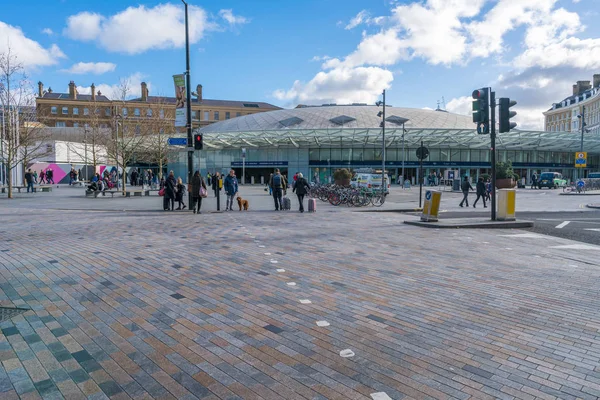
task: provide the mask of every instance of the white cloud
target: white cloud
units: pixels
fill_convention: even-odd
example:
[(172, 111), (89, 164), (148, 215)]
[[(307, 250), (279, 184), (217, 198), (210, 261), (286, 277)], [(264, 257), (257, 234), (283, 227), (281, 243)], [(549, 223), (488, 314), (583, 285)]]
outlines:
[(463, 97), (455, 98), (451, 99), (446, 105), (446, 110), (449, 112), (464, 115), (472, 115), (472, 103), (473, 99), (469, 96), (461, 96)]
[[(128, 98), (139, 97), (141, 96), (141, 83), (145, 76), (138, 72), (137, 72), (121, 80), (128, 83), (129, 91), (127, 96)], [(120, 83), (106, 84), (108, 83), (99, 83), (101, 84), (95, 85), (96, 93), (100, 92), (104, 95), (114, 100), (120, 97), (119, 90), (120, 92)], [(89, 86), (77, 86), (78, 93), (83, 94), (91, 94), (91, 85)], [(152, 87), (151, 83), (147, 82), (149, 91), (151, 91)]]
[(12, 26), (0, 21), (0, 49), (0, 53), (7, 53), (10, 47), (11, 53), (17, 57), (17, 62), (21, 63), (27, 68), (54, 65), (58, 63), (59, 59), (66, 57), (57, 45), (53, 44), (49, 48), (45, 48), (39, 43), (25, 36), (24, 32), (18, 27)]
[(93, 74), (98, 75), (114, 71), (117, 65), (113, 63), (101, 62), (93, 63), (95, 62), (80, 62), (75, 64), (71, 68), (67, 69), (61, 70), (61, 72), (65, 72), (73, 74)]
[[(64, 32), (70, 38), (83, 41), (94, 41), (101, 47), (112, 52), (120, 52), (130, 54), (138, 54), (153, 49), (181, 48), (185, 45), (184, 8), (171, 4), (160, 4), (154, 7), (149, 8), (142, 5), (135, 7), (129, 7), (123, 11), (108, 17), (99, 14), (84, 12), (70, 16), (67, 20), (67, 26)], [(190, 43), (197, 43), (203, 36), (205, 31), (216, 29), (216, 25), (208, 21), (206, 12), (201, 8), (194, 6), (189, 6), (189, 31)]]
[(331, 57), (326, 55), (324, 56), (315, 56), (309, 61), (318, 61), (316, 62), (322, 61), (326, 61), (331, 59)]
[(51, 36), (55, 33), (51, 30), (53, 29), (48, 28), (44, 28), (42, 31), (42, 33), (47, 35), (49, 36)]
[(350, 30), (356, 27), (364, 22), (369, 17), (369, 13), (365, 10), (361, 10), (355, 17), (353, 17), (345, 27), (346, 30)]
[(233, 13), (232, 9), (222, 9), (219, 11), (219, 15), (226, 21), (231, 25), (239, 25), (248, 23), (249, 21), (246, 17), (233, 15)]

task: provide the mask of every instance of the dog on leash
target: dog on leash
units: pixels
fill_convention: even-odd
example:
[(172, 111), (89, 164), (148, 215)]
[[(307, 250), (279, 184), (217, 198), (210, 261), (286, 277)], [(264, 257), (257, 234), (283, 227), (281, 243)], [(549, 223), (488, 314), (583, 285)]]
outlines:
[(242, 211), (242, 207), (246, 212), (248, 210), (249, 204), (248, 200), (242, 199), (242, 198), (238, 196), (236, 199), (239, 207), (239, 211)]

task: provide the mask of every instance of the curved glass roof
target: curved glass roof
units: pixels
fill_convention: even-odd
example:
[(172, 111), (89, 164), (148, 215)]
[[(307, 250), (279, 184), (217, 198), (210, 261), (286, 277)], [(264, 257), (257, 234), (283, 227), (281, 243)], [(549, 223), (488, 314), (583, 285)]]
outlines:
[[(254, 147), (343, 147), (381, 147), (382, 137), (381, 118), (376, 115), (381, 108), (374, 106), (323, 106), (274, 111), (254, 114), (214, 123), (200, 130), (204, 136), (203, 141), (207, 149)], [(419, 147), (422, 140), (425, 146), (435, 148), (490, 149), (490, 135), (478, 135), (471, 117), (440, 111), (404, 108), (386, 107), (386, 127), (385, 131), (386, 147), (400, 147), (403, 139), (406, 147)], [(497, 149), (559, 151), (580, 151), (580, 134), (567, 132), (524, 131), (514, 130), (508, 133), (497, 134)], [(600, 152), (600, 135), (587, 133), (584, 140), (584, 150), (590, 152)], [(329, 120), (344, 116), (355, 119), (342, 124), (337, 124)], [(406, 123), (403, 131), (402, 122), (407, 119)]]

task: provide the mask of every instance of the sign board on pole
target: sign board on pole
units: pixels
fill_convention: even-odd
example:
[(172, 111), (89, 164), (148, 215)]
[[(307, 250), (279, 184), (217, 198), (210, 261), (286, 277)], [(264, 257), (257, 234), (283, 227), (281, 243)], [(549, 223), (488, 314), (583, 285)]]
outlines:
[(434, 221), (432, 222), (438, 221), (438, 217), (439, 209), (441, 198), (441, 192), (437, 191), (429, 190), (425, 194), (425, 201), (423, 205), (423, 209), (421, 217), (421, 220), (427, 222)]
[(586, 168), (587, 162), (587, 152), (576, 152), (575, 155), (575, 167), (578, 168)]
[(175, 96), (176, 100), (175, 109), (175, 127), (184, 127), (187, 125), (186, 104), (186, 94), (185, 75), (183, 74), (173, 75), (175, 90)]
[(246, 148), (242, 148), (242, 158), (245, 158), (246, 156)]
[(168, 138), (167, 143), (168, 141), (168, 145), (173, 146), (187, 146), (187, 138)]

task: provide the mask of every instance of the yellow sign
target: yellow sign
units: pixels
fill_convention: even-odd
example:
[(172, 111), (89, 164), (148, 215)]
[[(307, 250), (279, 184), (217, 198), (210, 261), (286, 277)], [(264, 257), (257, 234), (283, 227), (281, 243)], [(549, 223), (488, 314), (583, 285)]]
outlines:
[(437, 191), (429, 190), (425, 192), (425, 200), (423, 206), (423, 210), (421, 220), (426, 222), (433, 221), (438, 221), (439, 208), (441, 199), (441, 192)]
[(516, 202), (516, 191), (513, 189), (501, 189), (497, 191), (498, 193), (498, 208), (497, 219), (500, 221), (510, 221), (515, 220)]
[(575, 155), (575, 167), (578, 168), (586, 168), (587, 164), (587, 152), (576, 152)]

